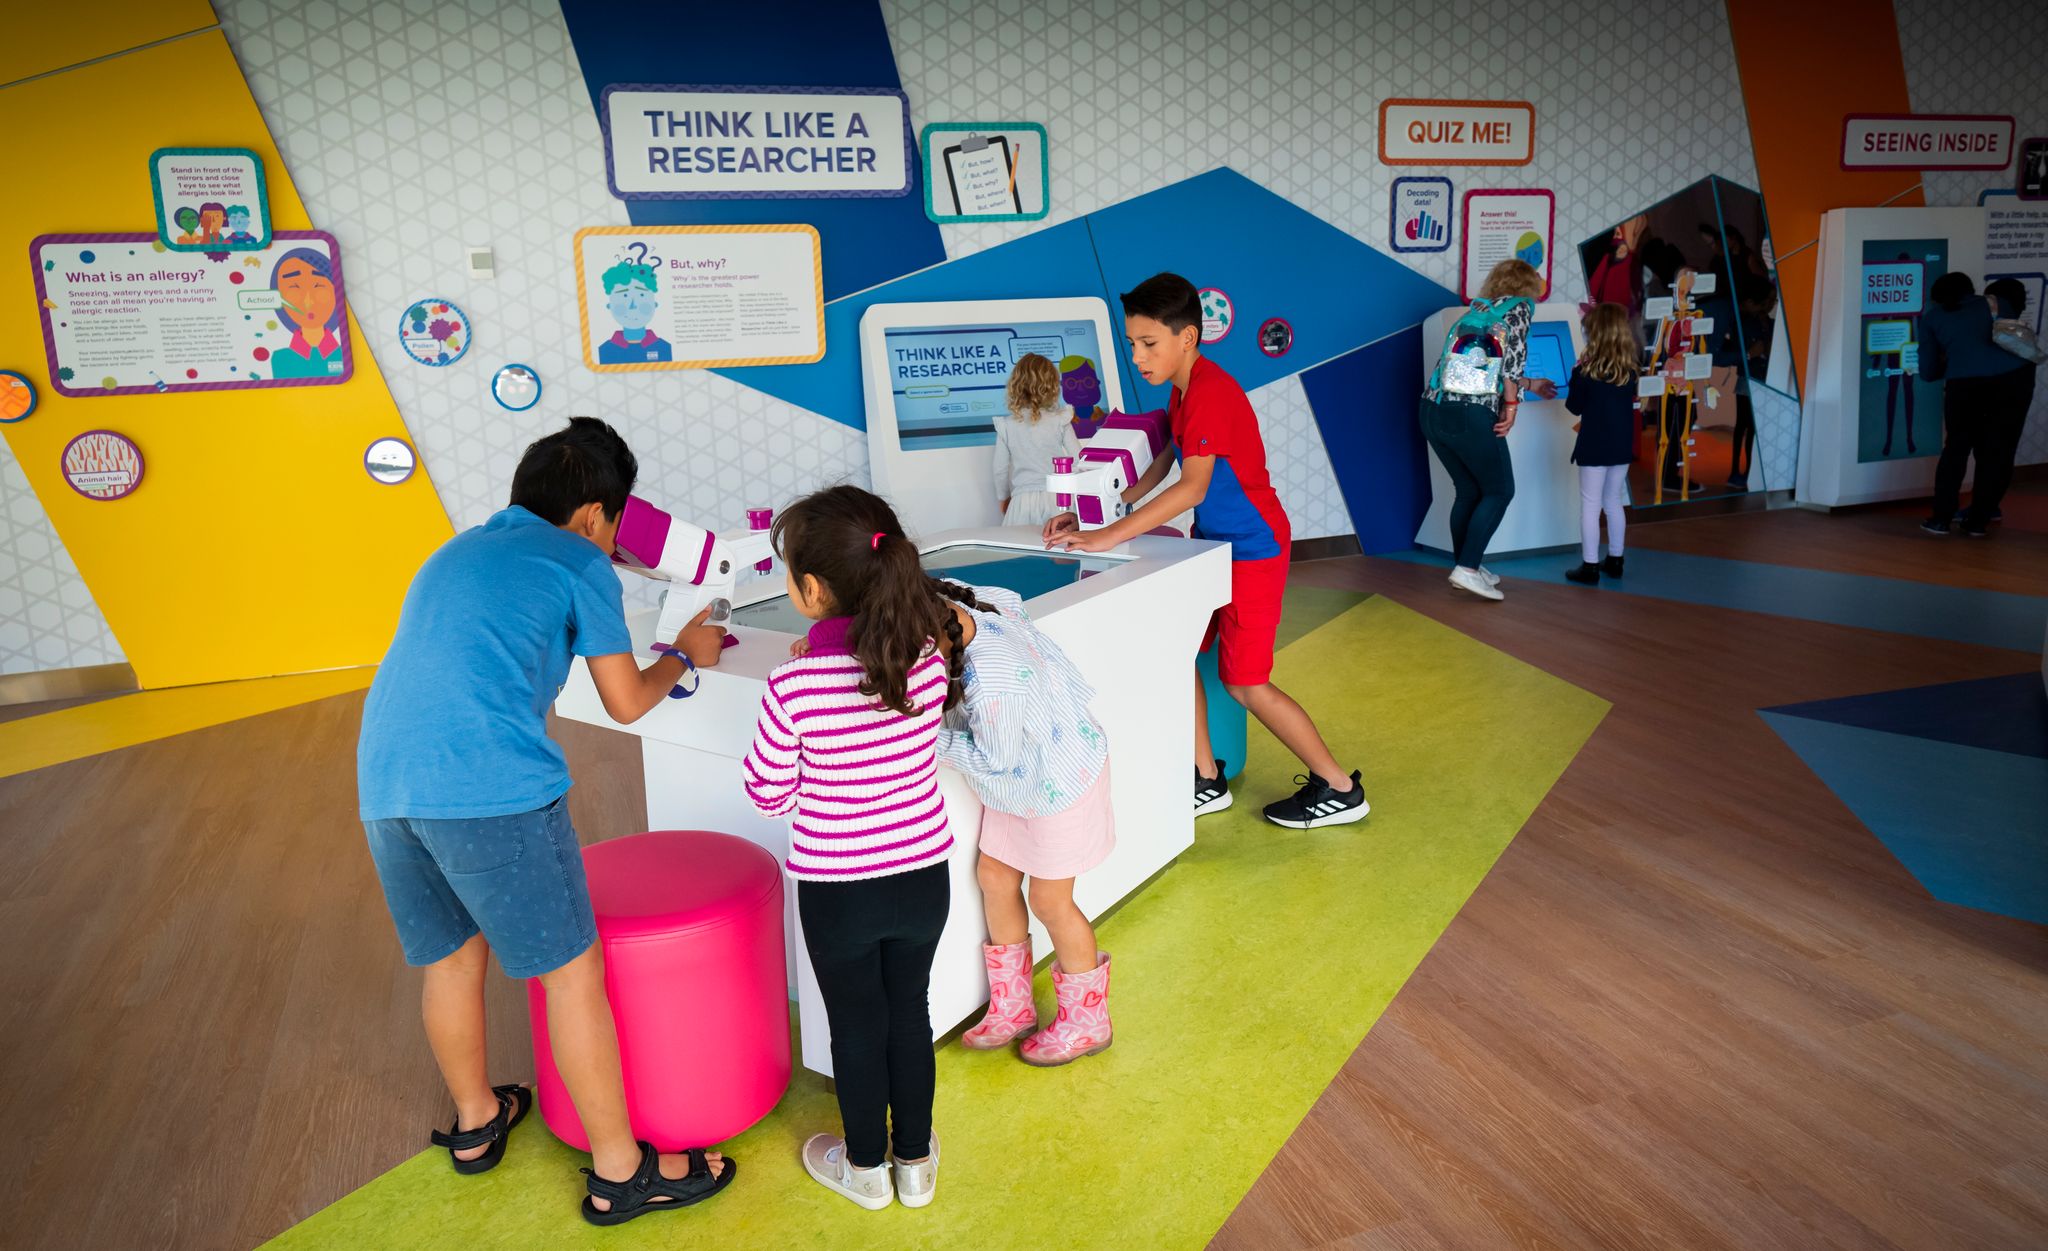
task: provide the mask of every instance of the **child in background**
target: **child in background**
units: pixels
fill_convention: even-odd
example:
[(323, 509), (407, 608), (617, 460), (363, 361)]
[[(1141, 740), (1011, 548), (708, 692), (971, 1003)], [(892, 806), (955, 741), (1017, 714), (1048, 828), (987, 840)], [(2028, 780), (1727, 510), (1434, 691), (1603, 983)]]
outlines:
[(576, 655), (584, 656), (601, 702), (614, 720), (630, 724), (661, 702), (691, 667), (717, 664), (725, 635), (700, 613), (664, 656), (643, 670), (633, 657), (618, 578), (608, 559), (638, 469), (633, 454), (609, 424), (578, 416), (527, 448), (514, 475), (510, 506), (445, 544), (425, 562), (406, 593), (396, 633), (365, 702), (359, 748), (359, 808), (384, 894), (409, 964), (425, 967), (421, 1005), (428, 1039), (457, 1109), (452, 1128), (432, 1135), (462, 1174), (486, 1172), (502, 1159), (508, 1135), (532, 1107), (532, 1092), (520, 1085), (489, 1085), (486, 1066), (484, 980), (493, 950), (510, 978), (538, 978), (546, 992), (549, 1036), (556, 1063), (592, 1145), (585, 1219), (603, 1226), (702, 1201), (731, 1184), (737, 1164), (706, 1153), (661, 1154), (631, 1133), (602, 954), (566, 793), (571, 783), (561, 749), (546, 735), (546, 717)]
[[(1566, 579), (1583, 584), (1597, 584), (1602, 573), (1617, 578), (1623, 576), (1627, 474), (1633, 456), (1638, 350), (1629, 311), (1621, 305), (1609, 302), (1594, 306), (1581, 320), (1587, 349), (1570, 377), (1565, 408), (1580, 419), (1572, 460), (1578, 467), (1581, 501), (1582, 564), (1565, 572)], [(1600, 557), (1600, 520), (1603, 512), (1608, 520), (1608, 554), (1603, 564)]]
[[(1269, 477), (1259, 422), (1241, 385), (1200, 350), (1201, 311), (1197, 289), (1180, 275), (1162, 272), (1122, 295), (1127, 339), (1137, 371), (1152, 385), (1170, 383), (1171, 443), (1122, 498), (1133, 505), (1157, 489), (1178, 460), (1180, 480), (1124, 517), (1100, 529), (1082, 532), (1074, 512), (1063, 512), (1047, 523), (1042, 535), (1048, 547), (1105, 552), (1193, 508), (1195, 537), (1230, 543), (1232, 599), (1212, 619), (1204, 649), (1214, 640), (1225, 690), (1278, 738), (1309, 770), (1294, 795), (1267, 805), (1263, 815), (1276, 825), (1300, 830), (1356, 822), (1369, 814), (1359, 771), (1344, 772), (1303, 707), (1271, 681), (1290, 555), (1291, 527)], [(1231, 807), (1225, 763), (1215, 759), (1208, 734), (1205, 691), (1199, 674), (1189, 674), (1195, 686), (1193, 808), (1197, 817)]]
[(788, 872), (795, 881), (805, 943), (825, 1006), (844, 1138), (816, 1134), (802, 1148), (803, 1166), (818, 1183), (872, 1211), (897, 1199), (920, 1208), (934, 1197), (939, 1148), (931, 1123), (936, 1071), (928, 1003), (929, 971), (951, 907), (948, 857), (953, 841), (938, 784), (936, 743), (943, 710), (957, 702), (962, 648), (942, 659), (935, 640), (961, 629), (920, 566), (919, 553), (886, 503), (858, 487), (838, 486), (805, 497), (776, 517), (773, 532), (795, 608), (816, 623), (769, 680), (752, 748), (743, 766), (747, 795), (764, 817), (792, 817)]
[(1053, 472), (1054, 457), (1079, 457), (1079, 440), (1064, 405), (1061, 374), (1051, 360), (1035, 353), (1022, 356), (1013, 368), (1007, 384), (1008, 417), (998, 421), (993, 466), (994, 488), (1007, 525), (1040, 528), (1061, 510), (1045, 487), (1046, 477)]
[[(1023, 1035), (1020, 1057), (1039, 1068), (1062, 1065), (1109, 1048), (1113, 1036), (1108, 1004), (1110, 957), (1096, 948), (1094, 931), (1072, 897), (1075, 877), (1099, 865), (1115, 846), (1106, 735), (1087, 709), (1094, 693), (1065, 654), (1031, 622), (1018, 595), (1006, 589), (939, 582), (960, 627), (960, 641), (949, 645), (954, 655), (964, 646), (962, 726), (940, 731), (939, 757), (963, 773), (984, 803), (977, 873), (990, 935), (983, 951), (991, 989), (988, 1012), (960, 1041), (971, 1049), (994, 1050)], [(1030, 876), (1030, 909), (1047, 927), (1059, 960), (1052, 974), (1059, 1006), (1054, 1027), (1040, 1032), (1032, 992), (1033, 963), (1022, 887)]]

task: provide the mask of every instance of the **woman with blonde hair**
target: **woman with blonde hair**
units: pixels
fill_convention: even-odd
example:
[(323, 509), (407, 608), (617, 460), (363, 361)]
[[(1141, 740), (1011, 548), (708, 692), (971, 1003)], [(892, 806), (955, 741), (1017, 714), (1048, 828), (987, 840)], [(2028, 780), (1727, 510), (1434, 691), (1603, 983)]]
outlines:
[(1046, 478), (1053, 472), (1054, 457), (1079, 457), (1079, 441), (1061, 391), (1061, 374), (1051, 360), (1033, 352), (1018, 359), (1005, 387), (1009, 413), (995, 422), (997, 436), (992, 469), (995, 493), (1007, 525), (1039, 528), (1063, 511), (1045, 488)]
[[(1582, 321), (1586, 348), (1569, 381), (1565, 408), (1580, 419), (1572, 460), (1578, 467), (1581, 502), (1582, 563), (1564, 574), (1568, 580), (1587, 585), (1597, 584), (1602, 574), (1619, 579), (1623, 574), (1627, 474), (1633, 457), (1638, 349), (1628, 308), (1609, 301), (1589, 309)], [(1603, 512), (1607, 521), (1608, 555), (1603, 563), (1600, 554), (1600, 525)]]
[(1524, 379), (1528, 335), (1537, 300), (1543, 293), (1543, 279), (1528, 262), (1507, 258), (1494, 266), (1469, 310), (1452, 325), (1438, 365), (1427, 384), (1421, 406), (1422, 432), (1452, 481), (1456, 494), (1449, 518), (1455, 565), (1449, 579), (1452, 586), (1493, 602), (1504, 598), (1496, 577), (1482, 566), (1483, 556), (1514, 494), (1514, 476), (1505, 437), (1514, 425), (1521, 392), (1529, 389), (1545, 399), (1556, 396), (1555, 384), (1543, 379)]

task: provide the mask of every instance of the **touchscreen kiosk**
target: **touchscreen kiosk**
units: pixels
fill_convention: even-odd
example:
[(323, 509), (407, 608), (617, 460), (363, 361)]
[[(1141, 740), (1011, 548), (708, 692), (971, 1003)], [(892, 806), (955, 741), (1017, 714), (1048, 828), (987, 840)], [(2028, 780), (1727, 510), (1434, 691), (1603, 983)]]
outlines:
[[(1032, 352), (1050, 359), (1075, 386), (1062, 388), (1068, 397), (1092, 394), (1102, 409), (1116, 408), (1123, 394), (1107, 304), (1095, 296), (871, 305), (860, 322), (862, 372), (871, 473), (876, 491), (888, 499), (913, 537), (961, 527), (999, 525), (991, 470), (997, 423), (1007, 416), (1006, 388), (1011, 369), (1020, 357)], [(1063, 405), (1059, 418), (1072, 417)]]

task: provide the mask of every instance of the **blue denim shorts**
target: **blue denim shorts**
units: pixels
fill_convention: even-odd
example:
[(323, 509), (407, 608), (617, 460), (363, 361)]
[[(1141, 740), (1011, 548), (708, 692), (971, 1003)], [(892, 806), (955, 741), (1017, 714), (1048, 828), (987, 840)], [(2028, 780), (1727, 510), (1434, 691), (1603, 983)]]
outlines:
[(444, 959), (481, 931), (509, 977), (524, 979), (550, 972), (584, 952), (598, 937), (582, 856), (564, 796), (545, 808), (520, 814), (472, 819), (384, 819), (364, 823), (369, 845), (407, 963), (419, 967)]

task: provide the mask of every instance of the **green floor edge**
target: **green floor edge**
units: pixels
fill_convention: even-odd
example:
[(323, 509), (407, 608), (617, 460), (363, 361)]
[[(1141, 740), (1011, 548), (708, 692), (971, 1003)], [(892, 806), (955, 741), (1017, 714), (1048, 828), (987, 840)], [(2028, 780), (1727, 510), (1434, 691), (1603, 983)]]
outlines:
[[(1296, 834), (1262, 824), (1258, 805), (1287, 791), (1299, 765), (1255, 724), (1237, 808), (1200, 823), (1196, 846), (1101, 926), (1101, 945), (1115, 956), (1116, 1045), (1107, 1053), (1061, 1070), (1032, 1070), (1008, 1054), (941, 1048), (935, 1121), (944, 1146), (940, 1190), (931, 1207), (869, 1213), (820, 1189), (804, 1175), (795, 1153), (805, 1135), (836, 1128), (836, 1110), (825, 1081), (800, 1069), (787, 1097), (763, 1123), (725, 1145), (745, 1170), (733, 1190), (690, 1212), (649, 1216), (617, 1230), (592, 1229), (577, 1217), (583, 1157), (556, 1142), (536, 1118), (514, 1136), (503, 1165), (479, 1178), (457, 1177), (440, 1150), (424, 1151), (275, 1238), (269, 1248), (777, 1247), (818, 1248), (1201, 1247), (1214, 1235), (1603, 717), (1607, 702), (1385, 599), (1304, 588), (1288, 598), (1298, 635), (1284, 636), (1275, 680), (1310, 707), (1342, 760), (1361, 760), (1374, 812), (1364, 824)], [(422, 1136), (438, 1109), (421, 1109)]]

